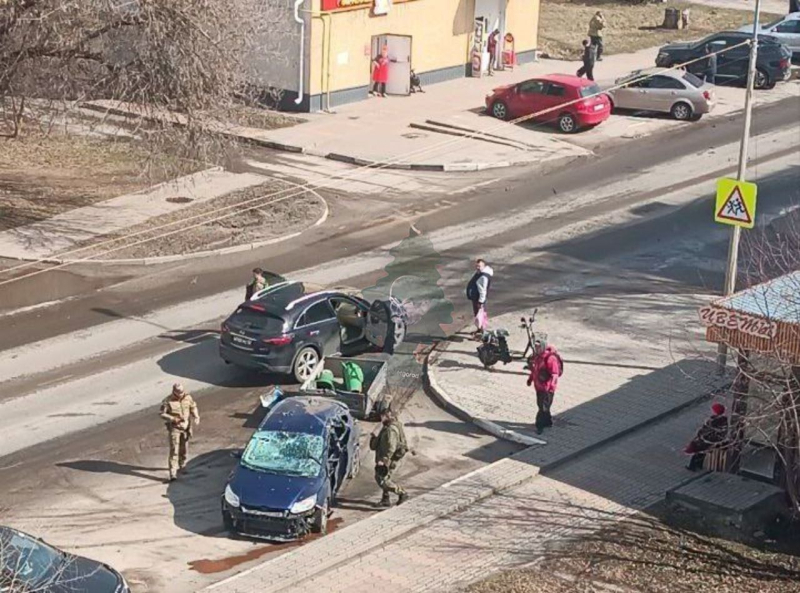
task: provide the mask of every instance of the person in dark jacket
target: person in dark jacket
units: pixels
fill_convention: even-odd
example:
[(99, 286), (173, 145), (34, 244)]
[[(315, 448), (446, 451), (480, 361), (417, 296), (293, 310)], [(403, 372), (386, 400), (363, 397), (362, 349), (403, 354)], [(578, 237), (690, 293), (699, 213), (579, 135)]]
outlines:
[(687, 446), (683, 452), (692, 456), (687, 467), (690, 471), (695, 471), (702, 468), (706, 454), (709, 450), (719, 447), (724, 444), (727, 439), (728, 433), (728, 420), (725, 414), (725, 406), (720, 403), (714, 403), (711, 407), (712, 414), (698, 430), (695, 437)]
[(253, 279), (246, 285), (245, 300), (249, 301), (255, 293), (267, 287), (268, 285), (262, 269), (257, 267), (258, 268), (253, 269)]
[(711, 84), (716, 84), (717, 68), (717, 56), (711, 44), (705, 46), (706, 59), (704, 65), (704, 81)]
[(535, 341), (530, 364), (529, 363), (530, 373), (527, 383), (528, 387), (535, 386), (538, 411), (535, 422), (536, 432), (540, 435), (544, 428), (552, 427), (551, 408), (559, 378), (562, 373), (562, 365), (561, 356), (554, 347), (547, 344), (546, 340), (540, 338)]
[(471, 301), (476, 328), (474, 335), (478, 336), (485, 328), (480, 325), (478, 319), (478, 314), (482, 311), (487, 314), (486, 308), (488, 296), (493, 276), (493, 269), (482, 259), (476, 259), (475, 272), (467, 285), (466, 294), (467, 298)]
[(583, 39), (583, 65), (577, 72), (577, 76), (581, 77), (585, 74), (589, 80), (594, 81), (593, 70), (597, 56), (597, 47), (591, 43), (589, 39)]

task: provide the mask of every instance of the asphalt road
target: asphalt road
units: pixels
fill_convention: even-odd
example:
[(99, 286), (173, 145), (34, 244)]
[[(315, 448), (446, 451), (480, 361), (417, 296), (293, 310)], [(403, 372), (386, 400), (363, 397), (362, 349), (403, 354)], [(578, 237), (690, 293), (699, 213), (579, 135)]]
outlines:
[[(242, 445), (254, 426), (258, 396), (274, 378), (244, 373), (221, 364), (215, 352), (217, 319), (229, 311), (253, 262), (280, 272), (303, 270), (313, 279), (369, 287), (393, 258), (384, 247), (408, 234), (407, 219), (343, 232), (326, 229), (276, 250), (159, 270), (145, 277), (133, 277), (82, 298), (2, 319), (0, 371), (0, 489), (4, 521), (35, 532), (74, 551), (102, 559), (122, 569), (141, 591), (188, 591), (288, 548), (231, 539), (221, 529), (218, 510), (220, 488), (234, 461), (227, 452)], [(548, 174), (518, 172), (471, 194), (460, 195), (453, 206), (428, 214), (408, 213), (429, 236), (440, 255), (442, 286), (455, 307), (451, 329), (470, 321), (461, 296), (471, 257), (483, 255), (497, 266), (491, 314), (532, 306), (556, 306), (560, 297), (611, 292), (719, 292), (728, 232), (711, 221), (710, 196), (715, 178), (734, 170), (739, 120), (625, 144), (597, 157)], [(393, 394), (404, 400), (403, 414), (419, 456), (409, 459), (402, 477), (414, 493), (426, 490), (508, 454), (514, 447), (496, 442), (439, 409), (420, 389), (421, 367), (409, 349), (393, 363), (390, 377)], [(785, 115), (800, 108), (800, 98), (757, 111), (750, 174), (760, 185), (759, 222), (767, 222), (797, 204), (800, 183), (800, 125)], [(166, 440), (154, 408), (174, 380), (184, 381), (196, 395), (204, 417), (187, 479), (170, 486), (164, 485)], [(367, 462), (365, 470), (346, 490), (335, 518), (339, 527), (374, 512), (376, 493)]]

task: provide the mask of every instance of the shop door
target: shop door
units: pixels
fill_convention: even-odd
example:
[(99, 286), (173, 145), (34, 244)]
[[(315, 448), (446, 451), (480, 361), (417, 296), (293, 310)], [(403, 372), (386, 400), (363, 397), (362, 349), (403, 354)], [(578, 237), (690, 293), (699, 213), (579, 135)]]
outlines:
[(485, 19), (486, 29), (483, 39), (488, 39), (489, 35), (496, 29), (500, 31), (500, 35), (498, 41), (498, 53), (502, 52), (503, 48), (503, 40), (505, 33), (505, 0), (475, 0), (475, 19), (481, 18)]
[(383, 35), (374, 37), (372, 41), (373, 56), (378, 56), (383, 45), (387, 46), (389, 59), (388, 78), (386, 89), (387, 94), (394, 95), (410, 95), (411, 57), (411, 44), (412, 38), (409, 36)]

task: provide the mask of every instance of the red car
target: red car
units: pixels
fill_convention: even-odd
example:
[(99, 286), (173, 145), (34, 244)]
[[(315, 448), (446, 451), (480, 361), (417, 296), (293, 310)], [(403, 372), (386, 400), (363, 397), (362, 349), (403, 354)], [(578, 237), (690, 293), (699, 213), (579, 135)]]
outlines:
[(528, 80), (517, 84), (496, 88), (486, 98), (486, 107), (488, 112), (499, 119), (514, 119), (529, 115), (536, 114), (532, 119), (539, 121), (556, 122), (563, 133), (572, 133), (581, 128), (596, 126), (609, 118), (611, 111), (611, 104), (609, 99), (594, 82), (577, 76), (556, 74)]

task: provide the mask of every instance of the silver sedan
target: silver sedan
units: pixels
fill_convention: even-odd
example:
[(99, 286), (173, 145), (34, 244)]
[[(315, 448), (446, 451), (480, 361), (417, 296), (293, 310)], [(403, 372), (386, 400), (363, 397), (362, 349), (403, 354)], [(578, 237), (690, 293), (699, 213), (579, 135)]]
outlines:
[(693, 74), (680, 70), (654, 69), (639, 70), (616, 80), (614, 86), (625, 85), (620, 88), (614, 88), (607, 91), (614, 109), (670, 113), (675, 119), (682, 120), (698, 119), (713, 109), (716, 100), (714, 85), (706, 83)]

